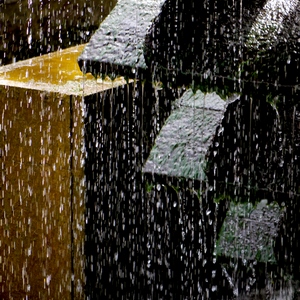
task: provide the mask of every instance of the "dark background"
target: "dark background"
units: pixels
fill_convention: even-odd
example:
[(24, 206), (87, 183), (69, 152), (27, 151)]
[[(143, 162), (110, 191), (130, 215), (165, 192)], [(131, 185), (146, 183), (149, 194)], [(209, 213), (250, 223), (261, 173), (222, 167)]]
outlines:
[(88, 42), (94, 31), (97, 30), (100, 24), (116, 4), (117, 0), (99, 0), (95, 1), (73, 0), (48, 0), (42, 1), (32, 0), (31, 2), (26, 0), (0, 0), (0, 65), (6, 64), (62, 49), (72, 46)]

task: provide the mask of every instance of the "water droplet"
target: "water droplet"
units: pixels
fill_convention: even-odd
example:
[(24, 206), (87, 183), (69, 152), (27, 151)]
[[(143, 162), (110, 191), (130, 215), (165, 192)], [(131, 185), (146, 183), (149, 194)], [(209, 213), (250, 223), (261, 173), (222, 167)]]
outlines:
[(48, 287), (49, 286), (51, 281), (51, 275), (47, 275), (46, 279), (46, 283)]

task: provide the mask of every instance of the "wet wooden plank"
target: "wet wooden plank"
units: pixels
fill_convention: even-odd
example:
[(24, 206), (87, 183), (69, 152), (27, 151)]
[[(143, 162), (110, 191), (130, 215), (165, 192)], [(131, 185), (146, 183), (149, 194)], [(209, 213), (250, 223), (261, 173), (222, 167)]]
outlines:
[(117, 78), (112, 81), (109, 78), (99, 79), (94, 78), (91, 74), (83, 74), (80, 69), (77, 61), (78, 57), (86, 45), (80, 45), (55, 52), (15, 63), (6, 66), (0, 67), (0, 85), (5, 86), (11, 86), (49, 92), (59, 93), (67, 95), (88, 95), (112, 88), (116, 86), (126, 84), (126, 81), (122, 78)]
[[(100, 27), (92, 37), (90, 41), (79, 58), (80, 67), (88, 72), (92, 72), (93, 74), (106, 73), (107, 69), (111, 65), (116, 66), (120, 66), (119, 72), (125, 72), (134, 76), (135, 69), (139, 68), (143, 70), (147, 68), (145, 61), (143, 50), (145, 37), (148, 29), (152, 21), (159, 13), (163, 0), (143, 0), (139, 1), (129, 0), (120, 0), (114, 9), (106, 19), (101, 23)], [(100, 63), (104, 64), (99, 68), (94, 68), (94, 65)]]
[(183, 177), (201, 180), (205, 179), (206, 154), (216, 132), (216, 129), (220, 122), (224, 112), (226, 103), (219, 97), (215, 94), (209, 94), (205, 95), (199, 91), (195, 94), (189, 89), (181, 98), (176, 101), (175, 106), (177, 106), (167, 120), (160, 132), (153, 147), (143, 170), (147, 173), (154, 173), (177, 177)]

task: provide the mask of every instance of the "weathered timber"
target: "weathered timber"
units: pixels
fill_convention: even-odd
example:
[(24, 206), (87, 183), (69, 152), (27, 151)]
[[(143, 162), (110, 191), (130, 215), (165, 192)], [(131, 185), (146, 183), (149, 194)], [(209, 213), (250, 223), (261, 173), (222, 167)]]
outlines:
[(83, 248), (85, 236), (84, 173), (85, 169), (82, 163), (84, 159), (84, 120), (82, 114), (84, 110), (83, 96), (105, 94), (107, 90), (112, 90), (118, 84), (123, 85), (125, 81), (107, 81), (97, 82), (91, 74), (83, 75), (77, 64), (77, 58), (83, 45), (11, 64), (0, 68), (0, 109), (2, 117), (0, 124), (1, 196), (0, 218), (7, 221), (0, 223), (1, 240), (0, 253), (3, 266), (0, 271), (0, 299), (23, 298), (83, 299), (85, 291), (84, 254)]
[(221, 121), (225, 108), (226, 102), (221, 99), (215, 94), (204, 95), (202, 92), (198, 91), (194, 94), (191, 90), (187, 90), (184, 95), (175, 102), (176, 109), (174, 109), (157, 137), (156, 142), (144, 167), (144, 172), (149, 173), (154, 173), (177, 177), (184, 177), (199, 180), (205, 180), (206, 154), (211, 143), (217, 127)]
[(242, 92), (254, 95), (277, 96), (281, 97), (289, 95), (289, 102), (298, 98), (298, 76), (293, 75), (299, 73), (299, 22), (300, 4), (296, 1), (289, 1), (285, 3), (281, 1), (236, 1), (229, 0), (223, 1), (183, 1), (169, 0), (164, 3), (161, 14), (155, 20), (146, 38), (145, 55), (147, 64), (160, 80), (167, 84), (175, 86), (184, 84), (207, 91), (217, 91), (220, 95), (225, 96), (233, 92)]
[(152, 20), (158, 15), (163, 1), (149, 0), (136, 1), (132, 0), (120, 0), (114, 9), (104, 21), (96, 32), (92, 37), (89, 43), (79, 58), (79, 65), (84, 72), (90, 72), (95, 75), (108, 74), (125, 75), (131, 77), (135, 77), (135, 73), (136, 69), (147, 69), (144, 57), (144, 39)]

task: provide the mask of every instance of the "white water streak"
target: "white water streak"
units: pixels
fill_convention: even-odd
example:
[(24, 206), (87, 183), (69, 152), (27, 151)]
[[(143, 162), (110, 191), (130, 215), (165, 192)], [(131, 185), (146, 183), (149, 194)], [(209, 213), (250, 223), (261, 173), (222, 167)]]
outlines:
[(275, 41), (277, 36), (282, 32), (284, 19), (290, 15), (296, 8), (298, 1), (296, 0), (269, 0), (265, 5), (262, 10), (259, 14), (249, 34), (248, 46), (254, 47), (258, 47), (263, 44), (264, 45), (271, 45)]

